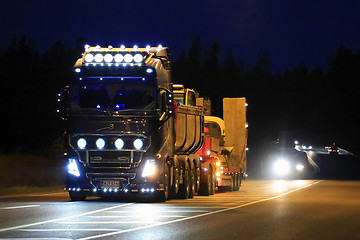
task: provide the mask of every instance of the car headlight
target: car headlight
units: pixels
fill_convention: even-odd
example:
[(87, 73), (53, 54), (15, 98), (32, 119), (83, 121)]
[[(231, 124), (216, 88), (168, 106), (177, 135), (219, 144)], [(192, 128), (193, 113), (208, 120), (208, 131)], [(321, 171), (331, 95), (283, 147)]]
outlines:
[(142, 173), (142, 177), (147, 177), (155, 174), (156, 167), (155, 160), (153, 159), (149, 160), (147, 160), (145, 164), (145, 166)]
[(285, 175), (289, 172), (290, 168), (290, 165), (288, 161), (283, 160), (279, 160), (275, 162), (274, 167), (274, 172), (279, 175)]
[(80, 176), (80, 172), (79, 172), (77, 164), (75, 159), (68, 159), (68, 163), (67, 168), (69, 174), (79, 177)]
[(87, 145), (87, 141), (83, 138), (80, 138), (79, 140), (78, 138), (77, 145), (80, 149), (85, 149), (86, 145)]
[(140, 150), (143, 146), (143, 141), (142, 140), (138, 138), (139, 139), (135, 139), (133, 143), (134, 147), (136, 148), (134, 149)]
[(300, 164), (297, 164), (296, 166), (296, 170), (301, 171), (304, 169), (304, 165)]

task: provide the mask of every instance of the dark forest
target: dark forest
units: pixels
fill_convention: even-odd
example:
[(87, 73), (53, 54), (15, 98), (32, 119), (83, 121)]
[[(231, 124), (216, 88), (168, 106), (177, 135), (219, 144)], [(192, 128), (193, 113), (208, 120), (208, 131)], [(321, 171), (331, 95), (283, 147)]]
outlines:
[[(239, 56), (234, 56), (233, 52), (222, 48), (216, 43), (206, 46), (202, 44), (201, 39), (194, 38), (189, 49), (173, 58), (173, 77), (175, 83), (183, 83), (186, 87), (196, 89), (202, 97), (209, 97), (212, 102), (212, 113), (220, 118), (222, 114), (222, 97), (246, 97), (249, 104), (248, 110), (249, 134), (249, 148), (256, 148), (267, 142), (276, 139), (279, 132), (286, 131), (295, 133), (299, 140), (314, 145), (318, 144), (329, 145), (335, 142), (341, 147), (349, 151), (359, 154), (360, 130), (360, 52), (354, 52), (345, 46), (340, 46), (329, 55), (326, 69), (317, 67), (310, 69), (304, 64), (299, 65), (280, 73), (272, 73), (271, 68), (271, 56), (266, 50), (259, 54), (255, 63), (251, 65), (246, 64)], [(2, 121), (0, 153), (17, 153), (50, 154), (54, 146), (54, 142), (63, 132), (62, 123), (56, 113), (57, 92), (71, 79), (72, 66), (83, 51), (85, 39), (78, 39), (72, 49), (59, 41), (54, 43), (46, 52), (40, 54), (36, 49), (36, 44), (26, 36), (14, 38), (6, 49), (0, 49), (0, 77), (2, 85), (1, 104)]]

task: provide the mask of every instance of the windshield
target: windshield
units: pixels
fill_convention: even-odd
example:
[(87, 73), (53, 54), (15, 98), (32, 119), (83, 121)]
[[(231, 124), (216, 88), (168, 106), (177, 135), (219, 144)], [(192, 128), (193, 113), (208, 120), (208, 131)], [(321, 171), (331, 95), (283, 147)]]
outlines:
[(70, 93), (70, 113), (86, 110), (97, 110), (100, 112), (108, 111), (110, 112), (128, 110), (154, 110), (156, 106), (155, 98), (156, 100), (156, 90), (155, 86), (124, 83), (105, 83), (103, 84), (98, 84), (76, 85), (73, 86)]

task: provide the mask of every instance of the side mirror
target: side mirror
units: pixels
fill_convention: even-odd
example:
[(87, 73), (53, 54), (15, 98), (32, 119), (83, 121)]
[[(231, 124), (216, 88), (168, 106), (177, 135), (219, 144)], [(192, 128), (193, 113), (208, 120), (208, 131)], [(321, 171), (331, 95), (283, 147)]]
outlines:
[(169, 90), (162, 88), (161, 88), (159, 92), (160, 102), (160, 121), (165, 121), (169, 119), (170, 117), (174, 116), (174, 107), (173, 92), (172, 94)]
[(57, 103), (57, 113), (60, 117), (62, 120), (66, 120), (67, 112), (67, 103), (70, 87), (68, 86), (64, 86), (66, 87), (62, 88), (58, 94)]

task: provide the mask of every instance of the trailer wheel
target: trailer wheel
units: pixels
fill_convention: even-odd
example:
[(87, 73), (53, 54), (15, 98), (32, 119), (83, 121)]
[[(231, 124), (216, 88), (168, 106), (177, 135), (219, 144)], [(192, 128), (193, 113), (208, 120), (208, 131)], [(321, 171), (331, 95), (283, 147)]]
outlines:
[(240, 175), (239, 173), (235, 173), (234, 178), (235, 182), (234, 180), (234, 191), (239, 191), (240, 187), (240, 181), (239, 183), (240, 179)]
[(179, 198), (186, 199), (187, 199), (189, 195), (190, 187), (189, 171), (190, 171), (189, 167), (187, 163), (186, 162), (183, 171), (183, 182), (179, 187), (179, 195), (178, 193)]
[(192, 198), (194, 197), (195, 189), (196, 182), (195, 181), (195, 176), (196, 172), (195, 167), (193, 163), (190, 163), (189, 169), (188, 174), (189, 172), (189, 181), (190, 179), (189, 183), (190, 187), (189, 188), (189, 196), (187, 197)]
[(171, 176), (173, 179), (173, 186), (171, 186), (171, 190), (170, 195), (172, 197), (176, 197), (179, 191), (179, 169), (177, 165), (174, 164), (176, 163), (172, 163), (172, 172)]
[(210, 191), (210, 195), (214, 195), (215, 193), (216, 178), (215, 177), (215, 171), (213, 171), (213, 167), (210, 167), (211, 175), (210, 175), (211, 177), (210, 182), (211, 186)]
[(86, 199), (86, 195), (80, 192), (69, 192), (70, 199), (73, 201), (84, 201)]
[(200, 183), (199, 194), (199, 195), (204, 196), (209, 196), (209, 195), (211, 191), (211, 183), (210, 185), (211, 178), (211, 174), (210, 170), (209, 170), (206, 175), (207, 176), (206, 178), (206, 182), (202, 183)]

